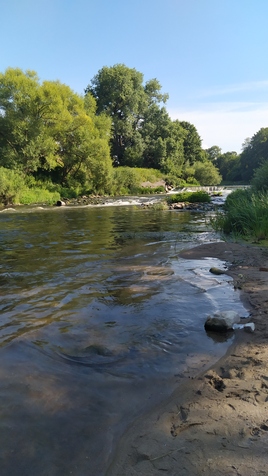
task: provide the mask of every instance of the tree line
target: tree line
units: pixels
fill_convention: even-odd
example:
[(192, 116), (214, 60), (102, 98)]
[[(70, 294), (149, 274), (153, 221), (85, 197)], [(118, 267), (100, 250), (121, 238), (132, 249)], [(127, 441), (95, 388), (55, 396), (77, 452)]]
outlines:
[(253, 138), (246, 141), (241, 156), (234, 152), (221, 153), (220, 147), (214, 146), (206, 150), (202, 149), (202, 142), (195, 126), (187, 121), (171, 120), (165, 105), (169, 95), (162, 92), (158, 79), (151, 79), (144, 84), (143, 74), (122, 64), (118, 64), (111, 67), (103, 67), (87, 85), (83, 96), (77, 94), (68, 86), (58, 81), (40, 81), (36, 72), (10, 68), (0, 75), (0, 198), (7, 194), (8, 187), (22, 187), (22, 183), (29, 188), (38, 186), (61, 194), (101, 193), (112, 194), (125, 192), (131, 189), (131, 181), (137, 181), (137, 171), (152, 169), (172, 185), (183, 185), (187, 183), (205, 185), (217, 185), (223, 180), (235, 182), (250, 181), (256, 168), (268, 157), (268, 129), (261, 129)]
[(207, 156), (218, 169), (220, 172), (223, 181), (227, 183), (235, 183), (250, 184), (253, 180), (255, 183), (255, 176), (260, 174), (259, 169), (266, 166), (265, 165), (268, 160), (268, 127), (263, 127), (250, 138), (247, 138), (242, 145), (242, 150), (241, 155), (234, 151), (223, 153), (218, 146), (213, 146), (206, 150)]

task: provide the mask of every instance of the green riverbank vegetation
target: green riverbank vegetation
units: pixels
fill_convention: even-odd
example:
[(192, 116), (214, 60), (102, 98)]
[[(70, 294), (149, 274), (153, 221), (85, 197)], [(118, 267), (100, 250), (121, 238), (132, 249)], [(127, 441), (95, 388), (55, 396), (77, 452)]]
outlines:
[(212, 219), (212, 224), (216, 230), (221, 231), (227, 235), (231, 235), (236, 238), (240, 238), (256, 242), (268, 242), (268, 160), (264, 160), (259, 168), (256, 169), (251, 183), (251, 187), (246, 189), (238, 189), (230, 194), (227, 198), (225, 203), (223, 212), (218, 212), (216, 218)]
[(211, 197), (207, 192), (200, 190), (201, 191), (191, 192), (182, 192), (177, 194), (173, 194), (169, 196), (168, 196), (166, 200), (169, 205), (175, 203), (183, 202), (194, 203), (210, 203), (211, 199)]
[(245, 140), (241, 155), (233, 151), (223, 153), (217, 145), (202, 149), (202, 141), (195, 126), (189, 122), (171, 119), (166, 108), (168, 94), (162, 92), (160, 82), (154, 78), (144, 83), (143, 73), (122, 64), (101, 68), (85, 88), (83, 96), (76, 93), (68, 86), (58, 81), (40, 81), (36, 72), (10, 68), (0, 75), (0, 204), (54, 203), (61, 198), (74, 198), (84, 195), (117, 195), (155, 193), (162, 193), (173, 187), (183, 187), (187, 185), (210, 186), (224, 184), (249, 184), (252, 180), (259, 181), (263, 178), (256, 172), (268, 159), (268, 128), (263, 128), (252, 137)]
[(36, 72), (10, 68), (0, 75), (0, 199), (3, 204), (42, 202), (52, 203), (59, 197), (70, 198), (85, 194), (114, 195), (137, 193), (164, 192), (165, 188), (190, 183), (197, 185), (218, 185), (221, 180), (220, 172), (209, 159), (201, 144), (201, 139), (194, 125), (184, 121), (172, 121), (165, 107), (168, 95), (162, 92), (158, 80), (153, 79), (143, 83), (143, 74), (122, 64), (102, 68), (85, 88), (84, 95), (77, 95), (69, 86), (56, 81), (40, 81)]

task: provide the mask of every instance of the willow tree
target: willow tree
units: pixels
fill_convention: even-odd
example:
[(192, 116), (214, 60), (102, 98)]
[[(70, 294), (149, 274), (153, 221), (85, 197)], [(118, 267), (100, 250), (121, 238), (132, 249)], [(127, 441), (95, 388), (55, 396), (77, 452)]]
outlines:
[(111, 123), (107, 117), (96, 116), (96, 103), (93, 97), (88, 97), (86, 101), (67, 86), (57, 81), (44, 81), (41, 85), (35, 72), (28, 72), (24, 73), (19, 69), (9, 69), (0, 77), (0, 165), (9, 168), (21, 171), (26, 174), (41, 177), (49, 177), (64, 185), (68, 185), (75, 182), (84, 186), (90, 185), (95, 189), (105, 190), (108, 186), (112, 169), (109, 146)]
[(44, 168), (54, 168), (57, 164), (57, 154), (56, 156), (57, 145), (43, 119), (43, 116), (47, 107), (42, 101), (40, 95), (40, 84), (36, 73), (32, 71), (27, 71), (24, 73), (19, 69), (8, 68), (4, 74), (0, 74), (0, 165), (8, 168), (17, 169), (26, 173), (31, 173), (41, 166)]

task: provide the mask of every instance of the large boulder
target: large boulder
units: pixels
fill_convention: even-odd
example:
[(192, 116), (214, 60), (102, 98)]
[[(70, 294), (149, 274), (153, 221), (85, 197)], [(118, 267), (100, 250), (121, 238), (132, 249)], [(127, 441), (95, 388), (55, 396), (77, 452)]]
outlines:
[(240, 321), (240, 317), (238, 313), (234, 311), (218, 311), (212, 316), (208, 316), (205, 323), (205, 329), (208, 331), (224, 332), (228, 331), (233, 330), (233, 328), (234, 324), (238, 324)]

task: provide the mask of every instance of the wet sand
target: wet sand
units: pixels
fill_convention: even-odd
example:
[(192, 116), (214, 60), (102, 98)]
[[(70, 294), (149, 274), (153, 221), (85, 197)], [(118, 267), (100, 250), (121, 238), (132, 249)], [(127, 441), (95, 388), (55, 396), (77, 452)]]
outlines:
[(243, 330), (237, 330), (235, 341), (225, 356), (208, 370), (192, 379), (185, 378), (180, 386), (168, 400), (132, 424), (119, 443), (106, 476), (154, 476), (166, 474), (170, 476), (193, 476), (200, 475), (213, 476), (224, 475), (259, 476), (268, 474), (268, 291), (268, 248), (234, 243), (219, 242), (199, 246), (181, 253), (182, 258), (195, 259), (214, 257), (227, 262), (228, 266), (226, 273), (233, 278), (234, 284), (250, 314), (250, 321), (255, 323), (255, 333), (248, 333)]

